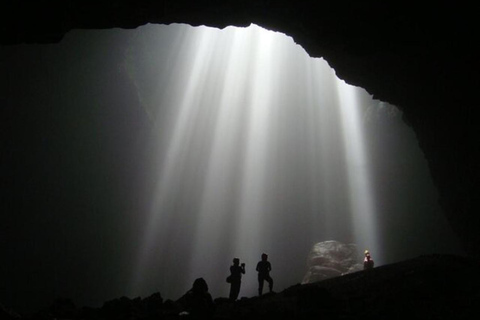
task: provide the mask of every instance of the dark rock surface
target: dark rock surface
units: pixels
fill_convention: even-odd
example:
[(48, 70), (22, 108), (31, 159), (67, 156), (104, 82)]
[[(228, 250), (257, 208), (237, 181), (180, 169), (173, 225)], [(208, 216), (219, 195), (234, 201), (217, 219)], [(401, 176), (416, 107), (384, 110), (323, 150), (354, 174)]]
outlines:
[[(215, 309), (213, 319), (370, 319), (473, 319), (480, 314), (480, 262), (471, 258), (449, 255), (428, 255), (397, 263), (378, 267), (370, 270), (356, 272), (314, 283), (294, 285), (282, 292), (266, 294), (260, 297), (243, 298), (232, 303), (228, 298), (219, 297), (214, 300)], [(101, 308), (75, 307), (74, 303), (67, 299), (55, 302), (51, 307), (28, 316), (14, 317), (14, 313), (8, 313), (11, 317), (5, 319), (94, 319), (98, 320), (123, 319), (191, 319), (190, 315), (181, 315), (185, 308), (180, 298), (178, 301), (164, 300), (158, 292), (149, 297), (131, 299), (124, 297), (106, 302)]]
[(477, 90), (480, 85), (477, 12), (473, 2), (470, 6), (460, 2), (442, 2), (427, 6), (413, 6), (405, 3), (380, 1), (367, 2), (327, 1), (211, 0), (84, 1), (4, 1), (0, 6), (0, 44), (39, 43), (57, 43), (71, 29), (134, 28), (147, 23), (204, 25), (222, 28), (229, 25), (244, 26), (254, 23), (265, 28), (282, 32), (292, 37), (313, 57), (323, 57), (336, 71), (338, 77), (353, 85), (363, 87), (377, 99), (396, 105), (403, 111), (406, 120), (416, 133), (429, 165), (434, 181), (440, 192), (440, 200), (449, 221), (471, 254), (480, 256), (480, 221), (476, 189), (479, 181), (479, 158), (480, 136), (475, 124), (474, 110), (478, 108)]
[(4, 305), (0, 303), (0, 319), (7, 319), (5, 320), (13, 319), (20, 319), (21, 317), (19, 314), (12, 310), (7, 309)]

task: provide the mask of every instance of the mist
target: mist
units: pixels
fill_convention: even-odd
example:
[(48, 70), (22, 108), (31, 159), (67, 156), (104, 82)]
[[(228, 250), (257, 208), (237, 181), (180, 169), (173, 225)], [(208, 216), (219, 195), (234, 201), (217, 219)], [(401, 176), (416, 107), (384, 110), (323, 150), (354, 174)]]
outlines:
[(2, 204), (3, 217), (1, 251), (4, 262), (0, 267), (2, 282), (0, 303), (18, 310), (34, 310), (47, 305), (58, 297), (69, 297), (79, 305), (100, 306), (104, 301), (123, 296), (144, 297), (158, 291), (166, 299), (179, 299), (199, 276), (205, 278), (214, 297), (228, 297), (229, 286), (225, 281), (234, 257), (247, 264), (239, 296), (256, 296), (257, 289), (255, 266), (263, 252), (268, 253), (276, 292), (301, 282), (306, 270), (306, 258), (313, 244), (327, 239), (357, 244), (360, 252), (368, 248), (378, 266), (429, 253), (459, 253), (463, 251), (443, 215), (428, 168), (413, 131), (403, 120), (399, 108), (375, 99), (363, 89), (346, 84), (322, 58), (312, 58), (288, 36), (256, 27), (219, 29), (181, 25), (146, 25), (133, 30), (73, 30), (59, 44), (5, 46), (1, 48), (2, 92)]

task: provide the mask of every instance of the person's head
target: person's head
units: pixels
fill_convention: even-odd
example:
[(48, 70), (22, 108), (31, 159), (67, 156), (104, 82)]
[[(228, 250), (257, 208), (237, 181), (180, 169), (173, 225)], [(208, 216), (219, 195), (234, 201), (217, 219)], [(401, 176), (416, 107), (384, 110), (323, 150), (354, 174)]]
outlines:
[(268, 255), (265, 253), (264, 252), (261, 256), (262, 260), (265, 261), (268, 259)]
[(371, 258), (369, 250), (365, 250), (365, 257), (369, 260)]
[(238, 259), (240, 258), (234, 258), (233, 261), (234, 266), (235, 265), (239, 265), (240, 260)]
[(196, 292), (197, 293), (203, 293), (208, 292), (208, 286), (206, 282), (203, 278), (196, 278), (193, 284), (192, 291)]

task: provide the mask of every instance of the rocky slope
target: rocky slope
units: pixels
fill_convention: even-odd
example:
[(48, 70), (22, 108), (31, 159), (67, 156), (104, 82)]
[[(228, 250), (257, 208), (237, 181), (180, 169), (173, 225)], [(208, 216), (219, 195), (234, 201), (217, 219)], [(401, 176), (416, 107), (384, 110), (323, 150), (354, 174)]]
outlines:
[[(408, 318), (423, 319), (472, 319), (480, 314), (480, 264), (478, 260), (464, 257), (448, 255), (426, 255), (398, 263), (377, 267), (371, 270), (357, 272), (309, 284), (297, 284), (281, 292), (266, 294), (260, 297), (244, 297), (236, 302), (220, 297), (213, 300), (213, 308), (211, 316), (202, 315), (201, 318), (224, 319), (369, 319), (404, 319)], [(149, 297), (131, 299), (124, 297), (106, 302), (101, 308), (77, 307), (69, 300), (58, 300), (51, 307), (28, 316), (21, 316), (3, 309), (1, 314), (3, 319), (86, 319), (104, 320), (123, 319), (190, 319), (194, 317), (185, 313), (185, 306), (183, 297), (177, 301), (164, 300), (158, 292)]]

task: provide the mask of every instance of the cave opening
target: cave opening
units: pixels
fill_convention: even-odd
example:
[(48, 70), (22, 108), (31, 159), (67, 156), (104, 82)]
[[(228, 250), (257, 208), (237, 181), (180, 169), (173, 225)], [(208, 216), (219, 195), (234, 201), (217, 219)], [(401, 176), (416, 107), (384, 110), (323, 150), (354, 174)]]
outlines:
[[(135, 39), (140, 46), (129, 52), (128, 58), (131, 78), (138, 88), (140, 98), (149, 115), (159, 120), (157, 139), (160, 168), (152, 171), (160, 172), (145, 237), (137, 271), (137, 284), (148, 278), (140, 270), (154, 264), (154, 273), (164, 269), (165, 284), (176, 273), (176, 284), (185, 281), (184, 290), (198, 274), (211, 280), (213, 292), (223, 296), (228, 289), (223, 282), (224, 274), (219, 272), (234, 256), (242, 259), (254, 274), (255, 259), (265, 250), (275, 259), (280, 289), (298, 282), (305, 271), (305, 258), (314, 243), (331, 239), (358, 245), (360, 252), (367, 248), (376, 254), (379, 265), (433, 252), (459, 252), (458, 244), (443, 216), (437, 201), (438, 196), (413, 132), (402, 120), (402, 114), (396, 107), (375, 99), (363, 89), (348, 85), (336, 77), (326, 60), (312, 58), (289, 37), (252, 25), (247, 28), (228, 27), (222, 30), (211, 28), (175, 25), (166, 27), (151, 26)], [(174, 256), (177, 251), (188, 252), (186, 259), (173, 262), (150, 255), (155, 251), (160, 256)], [(247, 296), (255, 295), (255, 280), (244, 283), (242, 291)], [(166, 47), (162, 40), (167, 32), (172, 39)], [(151, 66), (155, 63), (162, 65), (162, 75)], [(169, 94), (177, 90), (181, 92), (175, 99)]]

